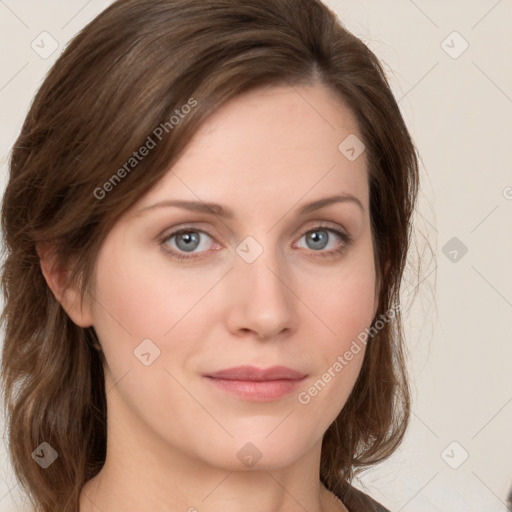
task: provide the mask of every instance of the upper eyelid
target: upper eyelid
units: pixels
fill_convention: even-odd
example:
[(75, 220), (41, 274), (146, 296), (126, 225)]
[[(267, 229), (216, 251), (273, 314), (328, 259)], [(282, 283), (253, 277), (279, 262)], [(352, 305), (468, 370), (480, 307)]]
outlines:
[[(181, 227), (177, 227), (165, 232), (159, 237), (162, 242), (166, 241), (183, 232), (192, 231), (196, 231), (209, 236), (212, 240), (221, 242), (222, 243), (226, 243), (222, 236), (220, 241), (208, 232), (209, 231), (193, 225), (184, 225)], [(324, 229), (332, 231), (339, 231), (341, 235), (345, 235), (347, 238), (352, 239), (352, 237), (347, 229), (331, 221), (316, 221), (309, 227), (302, 230), (300, 236), (301, 237), (307, 233), (316, 229)]]

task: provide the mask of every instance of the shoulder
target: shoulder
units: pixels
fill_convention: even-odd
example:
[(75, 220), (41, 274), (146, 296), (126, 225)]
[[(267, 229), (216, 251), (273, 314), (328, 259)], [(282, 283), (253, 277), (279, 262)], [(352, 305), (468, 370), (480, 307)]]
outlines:
[(339, 496), (350, 512), (390, 512), (389, 510), (365, 493), (350, 485), (347, 485), (343, 494), (343, 496)]

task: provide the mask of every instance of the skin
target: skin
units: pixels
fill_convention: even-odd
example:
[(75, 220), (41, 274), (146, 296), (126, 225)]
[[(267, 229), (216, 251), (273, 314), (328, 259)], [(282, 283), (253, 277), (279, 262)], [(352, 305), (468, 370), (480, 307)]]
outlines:
[[(79, 306), (76, 290), (61, 294), (62, 275), (54, 272), (48, 259), (43, 259), (43, 269), (49, 285), (74, 322), (82, 326), (94, 325), (107, 360), (108, 443), (106, 464), (97, 476), (85, 484), (80, 499), (80, 512), (181, 511), (335, 511), (348, 510), (318, 481), (322, 436), (346, 403), (360, 370), (364, 348), (306, 405), (299, 403), (297, 394), (311, 387), (349, 347), (358, 334), (370, 325), (378, 306), (369, 210), (369, 193), (366, 154), (350, 162), (337, 148), (350, 133), (360, 136), (355, 116), (328, 88), (319, 84), (299, 87), (277, 86), (251, 91), (225, 104), (203, 125), (177, 163), (156, 186), (119, 219), (103, 245), (96, 264), (93, 296)], [(205, 380), (201, 374), (243, 364), (264, 368), (282, 364), (309, 374), (297, 391), (271, 402), (252, 402), (226, 393)], [(233, 220), (170, 206), (139, 211), (162, 200), (177, 199), (218, 203), (234, 211)], [(350, 201), (332, 204), (301, 217), (296, 212), (303, 204), (344, 192), (358, 198), (363, 208)], [(160, 243), (160, 237), (184, 227), (205, 232), (191, 254), (176, 237)], [(148, 337), (160, 349), (160, 356), (147, 367), (133, 354), (138, 345)], [(248, 264), (235, 250), (250, 235), (264, 250), (254, 262)], [(253, 467), (245, 466), (236, 455), (248, 441), (257, 447), (262, 457)], [(329, 237), (323, 247), (306, 236), (321, 223), (328, 224), (318, 230)], [(171, 258), (166, 249), (199, 258), (182, 261)], [(348, 245), (329, 228), (348, 233), (354, 239)], [(321, 256), (343, 246), (343, 253)]]

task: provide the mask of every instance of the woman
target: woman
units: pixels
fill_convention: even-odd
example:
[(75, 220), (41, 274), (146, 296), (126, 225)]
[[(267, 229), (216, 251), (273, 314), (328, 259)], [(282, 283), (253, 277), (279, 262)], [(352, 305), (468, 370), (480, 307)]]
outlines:
[(75, 37), (52, 68), (36, 97), (13, 149), (2, 217), (7, 255), (3, 269), (5, 343), (3, 348), (2, 369), (12, 465), (37, 510), (70, 512), (152, 510), (386, 511), (380, 504), (351, 485), (354, 474), (390, 456), (403, 439), (409, 416), (409, 392), (404, 360), (399, 297), (418, 185), (418, 169), (415, 149), (377, 58), (361, 41), (345, 30), (330, 10), (318, 0), (126, 0), (113, 3)]

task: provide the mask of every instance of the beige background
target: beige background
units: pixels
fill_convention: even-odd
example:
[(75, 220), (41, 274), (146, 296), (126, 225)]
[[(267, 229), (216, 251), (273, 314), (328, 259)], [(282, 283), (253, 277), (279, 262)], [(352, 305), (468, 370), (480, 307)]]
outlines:
[[(512, 41), (512, 2), (504, 0), (401, 0), (384, 2), (376, 0), (327, 0), (347, 28), (363, 39), (384, 63), (403, 114), (422, 157), (422, 182), (414, 253), (423, 258), (420, 290), (408, 313), (407, 332), (414, 397), (412, 424), (401, 449), (388, 461), (361, 476), (357, 484), (395, 512), (505, 512), (505, 494), (512, 483), (512, 337), (510, 325), (512, 317)], [(5, 185), (8, 153), (20, 129), (31, 100), (52, 63), (70, 38), (111, 2), (103, 0), (42, 1), (30, 0), (0, 0), (0, 156), (2, 189)], [(22, 511), (23, 495), (14, 479), (4, 445), (0, 443), (0, 511)], [(45, 60), (30, 45), (45, 30), (59, 43), (59, 48)], [(414, 280), (411, 272), (403, 296), (407, 302)], [(462, 256), (461, 244), (468, 248)]]

